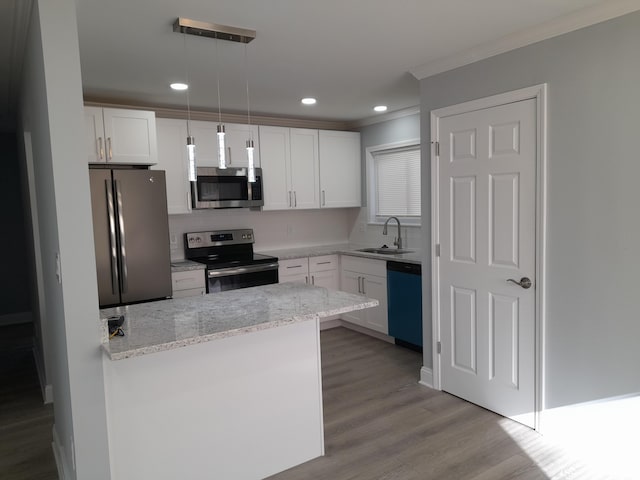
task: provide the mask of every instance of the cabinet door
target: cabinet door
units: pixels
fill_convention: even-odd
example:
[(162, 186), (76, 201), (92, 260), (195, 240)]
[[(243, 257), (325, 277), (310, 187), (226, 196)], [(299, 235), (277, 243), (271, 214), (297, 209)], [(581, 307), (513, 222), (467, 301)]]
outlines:
[(150, 165), (157, 163), (157, 146), (155, 116), (155, 112), (134, 110), (103, 108), (104, 131), (106, 139), (106, 153), (107, 161), (113, 163), (140, 164)]
[(94, 107), (85, 107), (84, 109), (86, 148), (88, 163), (102, 163), (106, 162), (106, 145), (104, 135), (104, 125), (103, 121), (102, 108)]
[(182, 120), (160, 118), (156, 120), (158, 143), (158, 163), (152, 168), (166, 171), (167, 206), (168, 214), (182, 214), (191, 212), (190, 189), (188, 179), (188, 160), (186, 148), (186, 139), (187, 135), (186, 122)]
[[(360, 285), (362, 275), (355, 272), (347, 271), (343, 271), (341, 275), (341, 290), (350, 293), (361, 294)], [(359, 310), (346, 313), (340, 315), (345, 320), (358, 325), (365, 326), (365, 314), (366, 310)]]
[(218, 167), (217, 134), (217, 123), (204, 121), (190, 121), (190, 134), (194, 137), (196, 157), (196, 164), (200, 167)]
[(318, 272), (310, 272), (310, 283), (313, 285), (326, 288), (333, 290), (339, 290), (339, 277), (338, 270), (325, 270)]
[(290, 133), (288, 128), (260, 126), (259, 130), (263, 181), (264, 210), (285, 210), (291, 208), (291, 201), (292, 197), (287, 167), (290, 157)]
[(319, 134), (320, 174), (321, 206), (326, 208), (349, 207), (361, 207), (361, 157), (360, 136), (358, 132), (329, 131), (321, 130)]
[(318, 139), (318, 131), (310, 129), (295, 129), (290, 129), (290, 161), (288, 166), (291, 178), (291, 188), (293, 192), (293, 207), (300, 209), (311, 209), (320, 207), (319, 192), (319, 162)]
[(364, 295), (368, 297), (373, 298), (379, 301), (379, 306), (373, 308), (365, 309), (365, 321), (364, 326), (373, 330), (386, 334), (388, 333), (387, 291), (386, 278), (368, 275), (364, 275), (361, 283)]
[(225, 124), (225, 144), (227, 151), (227, 165), (231, 167), (248, 167), (248, 159), (246, 147), (246, 143), (253, 134), (254, 146), (254, 167), (260, 167), (260, 147), (258, 127), (245, 124)]

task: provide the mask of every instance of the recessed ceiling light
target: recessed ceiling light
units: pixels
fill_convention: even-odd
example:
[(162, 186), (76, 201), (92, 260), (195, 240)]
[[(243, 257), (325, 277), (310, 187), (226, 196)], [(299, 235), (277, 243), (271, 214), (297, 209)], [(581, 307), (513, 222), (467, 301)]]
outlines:
[(171, 89), (180, 91), (189, 89), (188, 88), (188, 85), (184, 83), (174, 83), (170, 84)]
[(379, 105), (374, 107), (374, 111), (379, 112), (385, 112), (387, 110), (387, 106), (383, 105)]
[(311, 97), (306, 97), (308, 98), (304, 98), (300, 101), (305, 105), (312, 105), (316, 104), (316, 99)]

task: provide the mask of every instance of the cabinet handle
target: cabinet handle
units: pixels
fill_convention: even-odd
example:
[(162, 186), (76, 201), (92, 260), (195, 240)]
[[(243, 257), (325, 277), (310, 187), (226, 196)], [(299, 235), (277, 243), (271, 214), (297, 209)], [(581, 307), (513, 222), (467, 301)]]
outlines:
[(366, 294), (365, 287), (365, 277), (362, 277), (362, 294)]
[(307, 284), (309, 283), (309, 279), (308, 276), (305, 276), (305, 283)]
[(322, 206), (326, 206), (326, 199), (325, 190), (322, 190)]
[(302, 265), (295, 265), (293, 266), (286, 266), (285, 268), (289, 269), (296, 268), (302, 268)]
[(363, 278), (359, 276), (357, 277), (358, 285), (358, 293), (362, 293), (361, 284), (361, 278)]
[(103, 141), (102, 137), (98, 137), (99, 151), (99, 158), (101, 161), (104, 157)]
[(316, 265), (320, 265), (329, 264), (332, 262), (330, 261), (324, 261), (322, 262), (317, 262)]
[(312, 281), (311, 284), (314, 285), (315, 285), (315, 279), (313, 275), (311, 277)]
[(292, 195), (291, 197), (292, 192), (290, 190), (288, 193), (288, 205), (291, 209), (292, 205)]
[(112, 145), (112, 141), (111, 137), (109, 137), (107, 138), (108, 150), (108, 159), (113, 159)]
[(227, 159), (228, 157), (228, 165), (231, 165), (232, 163), (232, 155), (231, 148), (229, 145), (227, 148), (228, 154)]
[(297, 195), (296, 191), (293, 192), (294, 198), (294, 207), (297, 207)]

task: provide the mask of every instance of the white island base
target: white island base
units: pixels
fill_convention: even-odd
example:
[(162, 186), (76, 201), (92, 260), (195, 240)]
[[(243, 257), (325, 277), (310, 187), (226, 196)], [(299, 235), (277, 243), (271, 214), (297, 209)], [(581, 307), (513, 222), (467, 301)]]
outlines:
[(110, 361), (105, 352), (104, 369), (112, 479), (222, 480), (261, 479), (324, 454), (320, 352), (318, 316), (313, 319), (207, 342), (130, 358), (123, 361)]

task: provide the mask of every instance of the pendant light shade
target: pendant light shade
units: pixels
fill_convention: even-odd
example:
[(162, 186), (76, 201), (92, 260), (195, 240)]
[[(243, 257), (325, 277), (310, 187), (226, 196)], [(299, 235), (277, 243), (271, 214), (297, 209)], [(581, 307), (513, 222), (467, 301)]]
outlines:
[(187, 137), (187, 143), (188, 165), (188, 181), (193, 182), (197, 180), (196, 162), (195, 151), (195, 140), (193, 136), (189, 135)]
[(218, 158), (219, 164), (218, 168), (223, 169), (227, 169), (226, 157), (225, 152), (226, 154), (225, 137), (225, 129), (224, 125), (220, 123), (217, 127), (218, 151)]
[(255, 175), (254, 154), (254, 144), (253, 140), (247, 140), (246, 145), (247, 154), (248, 160), (248, 181), (252, 183), (256, 181)]

